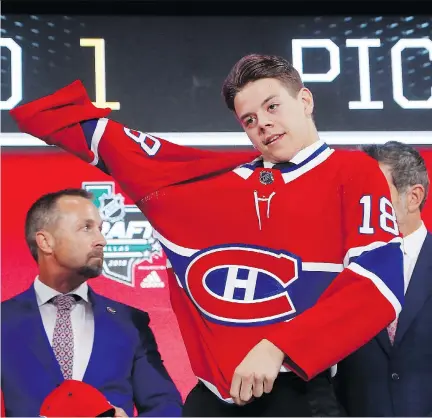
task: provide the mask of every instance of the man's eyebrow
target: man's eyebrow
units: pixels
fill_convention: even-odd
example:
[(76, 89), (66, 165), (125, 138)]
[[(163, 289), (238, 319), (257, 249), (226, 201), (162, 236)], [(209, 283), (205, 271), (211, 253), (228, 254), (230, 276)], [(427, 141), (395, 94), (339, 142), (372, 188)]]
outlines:
[[(263, 106), (269, 101), (278, 96), (276, 95), (271, 95), (268, 97), (261, 103), (261, 107)], [(239, 118), (242, 120), (248, 116), (252, 114), (252, 112), (247, 112), (249, 113), (246, 113)]]

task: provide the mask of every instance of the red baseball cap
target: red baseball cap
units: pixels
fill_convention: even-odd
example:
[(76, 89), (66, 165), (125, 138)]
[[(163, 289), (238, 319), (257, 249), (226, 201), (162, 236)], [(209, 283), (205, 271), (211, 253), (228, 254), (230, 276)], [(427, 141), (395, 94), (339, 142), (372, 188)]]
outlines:
[(114, 408), (100, 391), (88, 384), (81, 381), (73, 380), (66, 380), (48, 394), (43, 403), (40, 410), (40, 416), (45, 417), (95, 417), (102, 416), (113, 417), (115, 412)]

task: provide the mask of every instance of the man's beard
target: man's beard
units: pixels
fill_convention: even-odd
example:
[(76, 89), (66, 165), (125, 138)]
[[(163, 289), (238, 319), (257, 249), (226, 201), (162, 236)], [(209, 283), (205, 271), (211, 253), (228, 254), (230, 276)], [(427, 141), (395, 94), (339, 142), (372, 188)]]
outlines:
[(102, 266), (96, 265), (87, 265), (80, 267), (77, 271), (78, 274), (88, 279), (93, 278), (99, 276), (102, 272)]
[[(81, 276), (87, 279), (92, 278), (99, 276), (102, 272), (103, 260), (103, 251), (96, 249), (88, 255), (87, 264), (77, 269), (77, 273)], [(97, 263), (95, 259), (99, 259)]]

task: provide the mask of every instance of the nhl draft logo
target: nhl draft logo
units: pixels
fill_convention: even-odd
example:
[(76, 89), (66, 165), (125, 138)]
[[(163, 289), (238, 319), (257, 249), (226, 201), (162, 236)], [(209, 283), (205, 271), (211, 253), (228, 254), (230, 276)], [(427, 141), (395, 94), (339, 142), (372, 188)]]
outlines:
[(99, 210), (102, 220), (110, 222), (116, 222), (122, 220), (125, 216), (125, 211), (124, 198), (121, 194), (112, 195), (114, 194), (109, 195), (105, 193), (99, 197)]
[[(102, 230), (107, 242), (104, 252), (103, 276), (130, 286), (135, 286), (135, 280), (142, 280), (141, 287), (164, 287), (164, 284), (157, 273), (153, 274), (148, 271), (165, 269), (164, 256), (160, 243), (153, 237), (153, 228), (137, 206), (125, 204), (125, 198), (119, 193), (115, 193), (115, 182), (84, 182), (81, 187), (93, 194), (93, 202), (99, 210), (103, 222)], [(138, 277), (139, 273), (144, 274), (144, 278)]]

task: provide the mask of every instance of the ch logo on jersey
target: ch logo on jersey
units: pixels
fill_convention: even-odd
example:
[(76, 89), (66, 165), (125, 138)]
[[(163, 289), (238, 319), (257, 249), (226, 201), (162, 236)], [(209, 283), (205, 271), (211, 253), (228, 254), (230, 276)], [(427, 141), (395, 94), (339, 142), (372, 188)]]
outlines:
[(296, 256), (280, 251), (238, 245), (212, 248), (197, 254), (190, 263), (185, 274), (185, 284), (188, 292), (193, 301), (200, 310), (209, 320), (230, 325), (240, 324), (245, 325), (255, 325), (282, 321), (291, 317), (296, 311), (288, 293), (288, 286), (298, 278), (298, 269), (299, 261)]
[(94, 195), (94, 203), (99, 210), (103, 221), (102, 230), (107, 242), (104, 252), (103, 275), (111, 279), (131, 286), (135, 286), (135, 266), (146, 260), (151, 262), (154, 257), (162, 257), (163, 253), (160, 245), (153, 235), (153, 229), (149, 222), (135, 205), (126, 205), (124, 196), (119, 193), (116, 194), (114, 182), (84, 182), (81, 187)]

